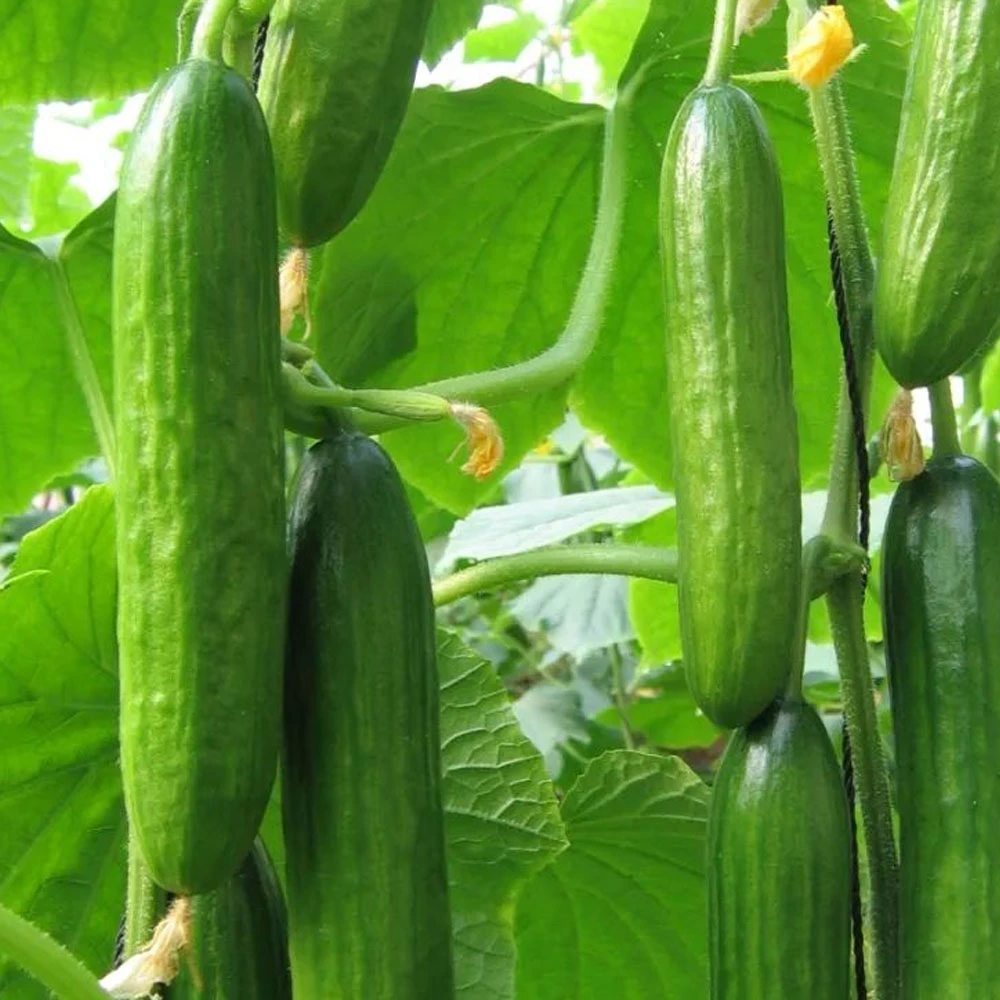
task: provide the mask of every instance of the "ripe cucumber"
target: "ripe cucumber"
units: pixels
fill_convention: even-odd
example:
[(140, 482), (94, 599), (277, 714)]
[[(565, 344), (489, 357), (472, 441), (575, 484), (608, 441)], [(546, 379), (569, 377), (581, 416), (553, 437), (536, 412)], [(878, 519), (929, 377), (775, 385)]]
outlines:
[(933, 457), (921, 475), (899, 486), (891, 505), (882, 547), (882, 592), (886, 654), (894, 720), (900, 836), (900, 900), (902, 996), (909, 1000), (968, 1000), (995, 996), (1000, 977), (1000, 960), (992, 930), (1000, 924), (1000, 887), (994, 875), (1000, 860), (1000, 783), (996, 774), (1000, 751), (1000, 484), (980, 463), (966, 456)]
[(801, 589), (801, 514), (796, 417), (793, 398), (785, 267), (782, 193), (775, 156), (763, 121), (753, 102), (740, 88), (726, 84), (699, 87), (686, 99), (672, 127), (663, 163), (660, 214), (667, 323), (667, 368), (680, 560), (679, 595), (684, 660), (691, 692), (706, 715), (720, 726), (739, 727), (759, 715), (783, 689), (794, 656), (796, 621)]
[(330, 240), (346, 226), (367, 202), (389, 156), (408, 105), (433, 0), (278, 0), (271, 13), (258, 93), (271, 131), (277, 172), (279, 215), (282, 229), (293, 244), (310, 247)]
[(802, 702), (776, 704), (750, 726), (733, 733), (712, 791), (708, 836), (709, 942), (712, 1000), (847, 1000), (850, 994), (850, 833), (847, 804), (836, 757), (824, 726), (813, 709)]
[(955, 372), (990, 342), (1000, 320), (1000, 228), (1000, 187), (991, 180), (1000, 174), (1000, 145), (995, 136), (997, 97), (1000, 93), (1000, 5), (993, 0), (938, 0), (918, 4), (896, 156), (884, 223), (875, 297), (875, 332), (878, 348), (891, 374), (904, 386), (929, 385)]
[(362, 435), (348, 431), (314, 445), (304, 458), (290, 517), (292, 556), (285, 700), (285, 750), (283, 758), (283, 813), (293, 986), (297, 1000), (446, 1000), (453, 996), (450, 919), (443, 824), (434, 612), (424, 547), (400, 477), (380, 445)]
[(286, 579), (276, 231), (273, 171), (265, 122), (247, 81), (219, 63), (198, 59), (184, 62), (160, 78), (147, 100), (124, 161), (115, 224), (113, 310), (117, 452), (116, 498), (122, 769), (130, 825), (154, 881), (176, 894), (212, 891), (234, 873), (250, 849), (271, 792), (279, 743)]
[(191, 944), (178, 977), (169, 987), (167, 1000), (291, 1000), (291, 992), (285, 903), (272, 861), (259, 838), (236, 874), (220, 888), (192, 899), (192, 929)]

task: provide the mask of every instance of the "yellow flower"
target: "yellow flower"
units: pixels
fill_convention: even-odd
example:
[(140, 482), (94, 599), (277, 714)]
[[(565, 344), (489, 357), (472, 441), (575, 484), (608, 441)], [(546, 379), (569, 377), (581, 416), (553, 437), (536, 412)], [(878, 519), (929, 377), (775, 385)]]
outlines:
[(912, 396), (908, 390), (901, 390), (893, 402), (883, 426), (880, 441), (883, 458), (886, 464), (889, 477), (893, 482), (905, 482), (914, 478), (923, 471), (925, 463), (922, 445), (916, 425), (912, 415)]
[(486, 409), (472, 404), (464, 403), (452, 403), (452, 416), (464, 427), (467, 436), (466, 442), (470, 450), (469, 458), (461, 468), (466, 473), (480, 480), (485, 479), (494, 472), (502, 460), (504, 452), (504, 443), (497, 423)]
[(809, 88), (817, 88), (828, 82), (839, 70), (854, 50), (854, 36), (843, 6), (832, 5), (819, 8), (803, 29), (789, 51), (787, 57), (790, 76), (798, 83)]

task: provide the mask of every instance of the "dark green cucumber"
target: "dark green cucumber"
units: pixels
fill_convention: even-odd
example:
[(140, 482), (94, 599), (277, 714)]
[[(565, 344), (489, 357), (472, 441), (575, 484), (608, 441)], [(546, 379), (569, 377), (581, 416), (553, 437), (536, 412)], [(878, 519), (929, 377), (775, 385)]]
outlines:
[(885, 641), (894, 720), (898, 807), (900, 823), (900, 898), (902, 996), (909, 1000), (978, 1000), (996, 995), (1000, 980), (1000, 958), (993, 932), (1000, 923), (1000, 884), (995, 875), (1000, 862), (1000, 773), (1000, 485), (991, 473), (970, 457), (932, 458), (922, 475), (899, 486), (890, 509), (882, 547), (882, 593)]
[(169, 987), (168, 1000), (292, 1000), (285, 903), (272, 862), (262, 842), (258, 838), (251, 852), (235, 875), (218, 890), (192, 899), (191, 943), (179, 976)]
[(903, 386), (929, 385), (957, 371), (989, 342), (1000, 319), (1000, 186), (993, 181), (1000, 173), (1000, 144), (996, 140), (997, 97), (1000, 93), (1000, 5), (993, 0), (936, 0), (918, 5), (898, 142), (883, 230), (875, 299), (875, 331), (878, 348), (890, 372)]
[(365, 204), (384, 168), (408, 105), (433, 0), (278, 0), (271, 14), (260, 80), (259, 92), (272, 136), (277, 171), (279, 212), (282, 229), (293, 244), (309, 247), (327, 241), (343, 229)]
[(685, 100), (669, 135), (661, 181), (661, 230), (667, 319), (667, 368), (680, 560), (679, 591), (683, 654), (690, 688), (700, 708), (719, 726), (744, 725), (763, 711), (784, 687), (793, 655), (801, 582), (801, 515), (796, 418), (793, 398), (785, 269), (782, 195), (775, 156), (763, 121), (753, 101), (739, 88), (726, 84), (700, 87)]
[(850, 959), (850, 833), (847, 805), (838, 764), (824, 725), (809, 705), (788, 701), (772, 707), (747, 728), (734, 733), (719, 770), (712, 793), (708, 835), (709, 945), (712, 1000), (848, 1000)]
[(115, 411), (118, 461), (116, 491), (122, 772), (131, 829), (154, 880), (174, 893), (210, 892), (232, 875), (250, 850), (273, 784), (279, 740), (286, 581), (276, 226), (273, 171), (265, 122), (248, 84), (237, 73), (207, 60), (190, 60), (161, 77), (148, 98), (125, 157), (117, 203), (114, 252)]
[(380, 446), (362, 434), (344, 433), (314, 445), (304, 459), (290, 518), (292, 561), (285, 699), (285, 751), (283, 759), (283, 811), (293, 984), (296, 1000), (446, 1000), (453, 996), (450, 919), (440, 784), (441, 772), (434, 613), (425, 551), (398, 472)]

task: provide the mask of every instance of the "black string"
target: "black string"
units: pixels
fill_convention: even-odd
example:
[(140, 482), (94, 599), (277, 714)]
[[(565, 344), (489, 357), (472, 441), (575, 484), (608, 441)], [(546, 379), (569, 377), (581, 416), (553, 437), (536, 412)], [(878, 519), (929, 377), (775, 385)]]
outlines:
[(261, 23), (258, 28), (255, 41), (252, 70), (252, 84), (255, 91), (258, 87), (262, 66), (265, 46), (269, 24), (269, 15)]
[[(858, 474), (859, 542), (867, 553), (870, 534), (870, 471), (861, 392), (846, 300), (839, 246), (829, 203), (827, 207), (828, 237), (831, 272), (847, 390), (852, 413)], [(847, 798), (851, 835), (851, 913), (856, 992), (859, 1000), (867, 1000), (864, 946), (864, 936), (857, 841), (858, 835), (855, 808), (855, 794), (853, 756), (846, 718), (843, 727), (843, 780)], [(867, 587), (868, 573), (866, 564), (862, 570), (861, 586), (863, 595)]]

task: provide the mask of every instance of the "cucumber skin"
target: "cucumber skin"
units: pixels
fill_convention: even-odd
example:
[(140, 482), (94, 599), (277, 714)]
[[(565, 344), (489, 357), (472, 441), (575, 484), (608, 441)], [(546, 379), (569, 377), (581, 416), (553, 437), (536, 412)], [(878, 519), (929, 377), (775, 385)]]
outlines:
[(899, 487), (893, 498), (883, 540), (882, 592), (886, 654), (894, 720), (900, 841), (902, 995), (909, 1000), (970, 1000), (996, 996), (1000, 964), (992, 929), (1000, 925), (1000, 889), (994, 875), (1000, 860), (997, 832), (1000, 827), (1000, 609), (1000, 486), (990, 472), (970, 457), (933, 458), (921, 475)]
[[(241, 867), (227, 883), (210, 893), (192, 898), (192, 941), (188, 962), (183, 963), (179, 976), (169, 987), (168, 1000), (292, 1000), (285, 903), (273, 864), (259, 837)], [(197, 970), (201, 988), (196, 985), (191, 966)]]
[(789, 702), (775, 706), (748, 727), (734, 732), (716, 778), (711, 801), (708, 835), (709, 946), (712, 1000), (848, 1000), (850, 989), (850, 836), (847, 802), (836, 757), (824, 726), (810, 705)]
[(279, 216), (282, 230), (293, 244), (309, 247), (328, 241), (347, 226), (366, 203), (389, 157), (409, 102), (433, 0), (279, 0), (272, 9), (258, 92), (271, 132), (277, 173)]
[(163, 75), (149, 96), (127, 152), (118, 196), (114, 246), (113, 311), (117, 453), (118, 638), (121, 682), (121, 760), (129, 822), (153, 879), (172, 893), (210, 892), (234, 873), (250, 849), (273, 786), (279, 742), (286, 582), (276, 227), (273, 174), (265, 123), (249, 86), (239, 75), (212, 62), (192, 59)]
[(672, 126), (663, 165), (660, 214), (667, 326), (667, 368), (680, 562), (679, 595), (683, 654), (689, 685), (701, 710), (721, 727), (740, 727), (759, 715), (783, 689), (794, 657), (797, 609), (801, 598), (801, 516), (797, 429), (793, 395), (785, 270), (783, 204), (777, 165), (764, 122), (750, 97), (732, 85), (698, 88), (686, 100)]
[(399, 475), (381, 447), (361, 434), (345, 433), (312, 446), (303, 462), (290, 517), (292, 556), (285, 703), (286, 718), (282, 792), (293, 983), (296, 1000), (447, 1000), (454, 995), (443, 817), (434, 611), (425, 551)]
[(875, 342), (890, 372), (903, 386), (929, 385), (957, 371), (995, 337), (1000, 316), (1000, 224), (1000, 187), (988, 180), (1000, 174), (1000, 147), (995, 138), (997, 97), (1000, 93), (1000, 5), (993, 0), (938, 0), (918, 6), (896, 155), (883, 229), (875, 298)]

